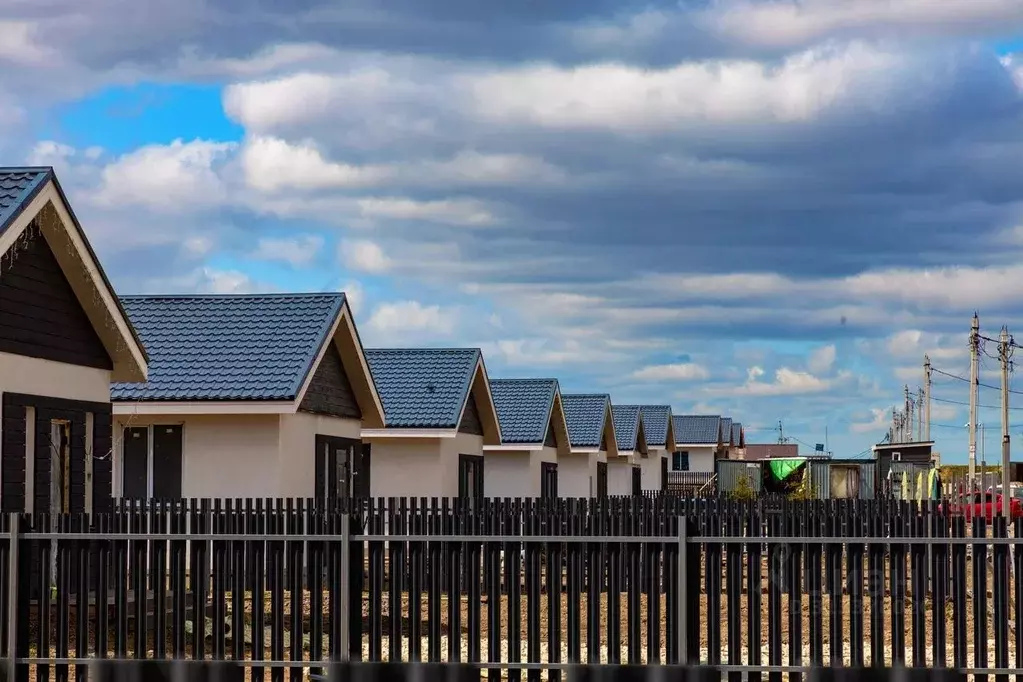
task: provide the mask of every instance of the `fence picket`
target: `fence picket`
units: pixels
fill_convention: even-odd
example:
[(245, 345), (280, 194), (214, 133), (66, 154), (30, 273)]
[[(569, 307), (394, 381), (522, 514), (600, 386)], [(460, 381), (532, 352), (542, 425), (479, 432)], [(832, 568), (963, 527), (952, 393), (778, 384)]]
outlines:
[[(767, 672), (769, 680), (803, 681), (803, 664), (874, 665), (909, 663), (912, 667), (954, 665), (1005, 682), (1023, 662), (1018, 624), (1023, 616), (1023, 521), (959, 517), (933, 503), (877, 501), (741, 502), (713, 498), (615, 497), (591, 500), (209, 500), (118, 501), (107, 514), (27, 515), (13, 527), (17, 541), (0, 538), (0, 579), (17, 569), (25, 590), (0, 592), (0, 603), (16, 614), (6, 626), (18, 656), (34, 662), (15, 666), (15, 679), (28, 682), (22, 671), (34, 665), (36, 681), (87, 677), (86, 661), (94, 657), (236, 659), (252, 667), (251, 679), (302, 680), (305, 670), (320, 674), (329, 660), (481, 662), (484, 637), (489, 679), (562, 680), (561, 670), (541, 670), (547, 663), (716, 663), (727, 659), (729, 681), (763, 679), (760, 639), (766, 635), (767, 664), (798, 669)], [(953, 625), (944, 623), (949, 600)]]

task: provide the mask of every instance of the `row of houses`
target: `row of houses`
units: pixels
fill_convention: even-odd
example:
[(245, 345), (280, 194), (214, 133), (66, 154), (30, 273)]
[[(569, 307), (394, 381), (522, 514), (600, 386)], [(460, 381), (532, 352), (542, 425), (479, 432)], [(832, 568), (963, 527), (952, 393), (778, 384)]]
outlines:
[(743, 426), (725, 417), (673, 415), (669, 405), (615, 405), (607, 394), (563, 394), (556, 378), (502, 379), (490, 378), (480, 349), (365, 349), (344, 293), (229, 295), (116, 296), (51, 168), (0, 168), (0, 507), (4, 512), (43, 511), (74, 513), (97, 510), (111, 498), (248, 497), (439, 496), (600, 496), (664, 489), (669, 470), (714, 471), (715, 459), (742, 456)]

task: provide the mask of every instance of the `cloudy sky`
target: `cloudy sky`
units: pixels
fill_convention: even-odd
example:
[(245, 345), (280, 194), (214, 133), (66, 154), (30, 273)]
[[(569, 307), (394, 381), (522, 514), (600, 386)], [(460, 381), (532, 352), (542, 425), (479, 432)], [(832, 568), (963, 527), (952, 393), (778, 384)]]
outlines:
[[(481, 345), (492, 376), (557, 376), (566, 391), (607, 391), (619, 402), (672, 403), (677, 413), (723, 413), (747, 423), (750, 441), (771, 442), (778, 419), (801, 444), (828, 441), (835, 454), (856, 455), (885, 434), (890, 407), (921, 384), (923, 353), (948, 375), (968, 374), (966, 337), (975, 308), (985, 333), (1023, 329), (1023, 7), (1019, 0), (743, 0), (492, 2), (457, 0), (175, 0), (6, 0), (0, 13), (0, 152), (6, 164), (52, 164), (120, 292), (234, 292), (343, 289), (350, 295), (366, 345)], [(967, 383), (937, 374), (932, 432), (947, 460), (964, 459)], [(992, 458), (998, 447), (998, 410), (982, 409)], [(984, 358), (984, 383), (997, 385), (997, 362)], [(1014, 411), (1013, 438), (1023, 444), (1023, 411)], [(998, 391), (984, 387), (981, 404), (998, 405)]]

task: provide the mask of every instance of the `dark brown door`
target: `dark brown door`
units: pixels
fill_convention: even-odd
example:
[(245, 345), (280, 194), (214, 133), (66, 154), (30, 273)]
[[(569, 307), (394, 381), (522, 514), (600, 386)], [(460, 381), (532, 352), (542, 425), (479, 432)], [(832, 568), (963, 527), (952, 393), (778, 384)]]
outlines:
[(482, 500), (484, 496), (484, 456), (459, 454), (459, 498)]
[(631, 474), (632, 476), (632, 496), (638, 496), (642, 495), (641, 478), (642, 478), (641, 469), (639, 466), (633, 466)]
[(316, 499), (330, 502), (355, 497), (369, 497), (369, 470), (370, 459), (368, 445), (358, 440), (330, 436), (316, 435), (315, 481)]
[(597, 475), (596, 496), (602, 499), (608, 497), (608, 466), (606, 462), (597, 462)]
[(541, 465), (541, 497), (544, 499), (556, 499), (558, 496), (558, 468), (556, 463), (544, 462)]
[(668, 472), (668, 461), (666, 457), (662, 457), (660, 464), (660, 487), (661, 491), (667, 490)]
[(126, 498), (143, 499), (148, 498), (148, 459), (149, 431), (148, 427), (131, 427), (124, 429), (122, 456), (122, 496)]
[(152, 497), (159, 499), (179, 499), (182, 495), (182, 467), (183, 433), (181, 425), (159, 425), (153, 427), (152, 489)]

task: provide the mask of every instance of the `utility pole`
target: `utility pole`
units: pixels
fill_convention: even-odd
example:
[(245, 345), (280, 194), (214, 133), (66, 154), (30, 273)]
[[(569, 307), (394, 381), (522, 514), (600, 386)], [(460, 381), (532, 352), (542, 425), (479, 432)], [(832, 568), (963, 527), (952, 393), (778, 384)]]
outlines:
[(917, 441), (923, 441), (927, 440), (924, 435), (924, 391), (922, 388), (918, 388), (917, 403)]
[(1007, 328), (1003, 325), (999, 339), (999, 357), (1001, 368), (1001, 400), (1002, 434), (1002, 499), (1003, 515), (1009, 520), (1010, 506), (1008, 502), (1010, 498), (1009, 471), (1010, 449), (1009, 418), (1009, 387), (1008, 383), (1009, 371), (1009, 355), (1010, 343)]
[(783, 425), (781, 420), (779, 420), (777, 429), (779, 434), (778, 441), (778, 445), (782, 445), (786, 443), (783, 430)]
[(931, 371), (931, 365), (928, 354), (924, 356), (924, 422), (925, 426), (924, 437), (924, 441), (930, 441), (931, 408), (931, 384), (932, 380)]
[(979, 362), (979, 317), (975, 311), (972, 321), (969, 342), (971, 359), (970, 366), (969, 421), (969, 477), (971, 492), (976, 490), (976, 467), (977, 413)]

